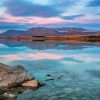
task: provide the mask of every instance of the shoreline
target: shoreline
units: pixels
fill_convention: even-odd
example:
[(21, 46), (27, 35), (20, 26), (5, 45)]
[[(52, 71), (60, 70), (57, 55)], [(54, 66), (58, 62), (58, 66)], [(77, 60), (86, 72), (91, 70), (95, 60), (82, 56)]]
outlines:
[(54, 43), (58, 42), (56, 43), (71, 43), (80, 44), (78, 43), (83, 44), (92, 44), (100, 46), (100, 40), (91, 41), (83, 40), (77, 40), (73, 39), (72, 41), (72, 39), (68, 40), (54, 40), (56, 39), (52, 40), (54, 39), (50, 40), (52, 39), (44, 40), (34, 40), (22, 39), (18, 40), (20, 39), (0, 39), (0, 41), (4, 40), (5, 41), (9, 41), (20, 42), (18, 43), (23, 42), (32, 42), (30, 43), (34, 42), (32, 43), (37, 42), (44, 42), (49, 43), (49, 42)]
[(6, 36), (8, 37), (4, 36), (0, 36), (0, 40), (5, 39), (5, 40), (9, 40), (24, 41), (58, 41), (56, 42), (62, 41), (67, 42), (72, 41), (73, 43), (73, 41), (88, 42), (100, 42), (100, 35), (94, 34), (96, 35), (91, 34), (89, 35), (69, 35), (55, 36)]

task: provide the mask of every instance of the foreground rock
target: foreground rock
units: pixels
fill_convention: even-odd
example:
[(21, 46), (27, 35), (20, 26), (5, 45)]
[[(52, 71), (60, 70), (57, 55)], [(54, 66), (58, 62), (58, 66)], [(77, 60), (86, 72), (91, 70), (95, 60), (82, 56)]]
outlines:
[(45, 85), (40, 83), (36, 80), (36, 79), (31, 76), (21, 65), (17, 65), (17, 66), (13, 68), (10, 66), (6, 66), (8, 65), (2, 64), (0, 62), (0, 98), (11, 98), (16, 97), (17, 94), (22, 92), (25, 88), (23, 87), (28, 87), (34, 89), (38, 88), (39, 87)]
[(33, 79), (33, 77), (29, 74), (28, 73), (20, 64), (20, 66), (18, 65), (14, 68), (12, 68), (6, 65), (2, 64), (0, 64), (0, 88), (3, 87), (9, 87), (20, 86), (23, 82), (28, 81)]

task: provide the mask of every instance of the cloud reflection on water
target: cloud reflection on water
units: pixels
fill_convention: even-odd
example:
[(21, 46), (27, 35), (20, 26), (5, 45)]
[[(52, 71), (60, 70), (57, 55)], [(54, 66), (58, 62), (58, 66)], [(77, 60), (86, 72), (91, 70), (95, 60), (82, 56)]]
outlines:
[(59, 60), (68, 61), (70, 59), (69, 63), (70, 62), (79, 62), (77, 61), (81, 62), (90, 63), (100, 62), (100, 58), (99, 60), (100, 56), (100, 54), (60, 54), (56, 52), (56, 53), (41, 52), (37, 52), (39, 53), (27, 53), (29, 54), (23, 53), (14, 54), (0, 55), (0, 61), (4, 60), (5, 61), (10, 62), (8, 61), (21, 60)]

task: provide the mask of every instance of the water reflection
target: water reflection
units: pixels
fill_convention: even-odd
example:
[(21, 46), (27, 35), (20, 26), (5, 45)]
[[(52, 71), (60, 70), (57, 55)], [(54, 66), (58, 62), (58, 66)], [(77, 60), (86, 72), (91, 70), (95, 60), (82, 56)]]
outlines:
[(72, 43), (58, 42), (44, 42), (38, 41), (40, 42), (36, 41), (32, 42), (18, 41), (13, 41), (7, 40), (9, 41), (4, 40), (0, 40), (0, 43), (5, 45), (9, 47), (18, 47), (25, 46), (32, 49), (42, 50), (49, 49), (57, 49), (68, 50), (83, 49), (88, 47), (89, 46), (94, 46), (97, 44), (88, 43), (90, 44), (86, 43), (88, 44), (84, 43), (86, 44), (82, 43)]
[[(100, 47), (95, 45), (96, 44), (88, 44), (72, 43), (44, 42), (21, 42), (3, 41), (4, 40), (0, 41), (0, 62), (5, 64), (12, 65), (20, 64), (24, 66), (32, 75), (41, 81), (46, 82), (46, 86), (43, 87), (36, 91), (28, 90), (24, 91), (23, 94), (19, 94), (17, 98), (14, 100), (100, 100)], [(61, 78), (48, 81), (44, 81), (47, 79), (47, 74), (51, 74), (52, 76), (57, 77), (61, 76)]]

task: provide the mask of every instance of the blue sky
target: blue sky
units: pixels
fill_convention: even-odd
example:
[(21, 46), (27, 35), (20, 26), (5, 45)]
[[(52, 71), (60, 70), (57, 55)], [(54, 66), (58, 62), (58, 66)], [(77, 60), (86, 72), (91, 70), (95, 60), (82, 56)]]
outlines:
[(100, 28), (100, 0), (0, 0), (0, 30), (1, 32), (6, 30), (13, 29), (27, 29), (31, 27), (41, 26), (48, 27), (80, 27), (87, 28), (95, 30), (99, 30)]

